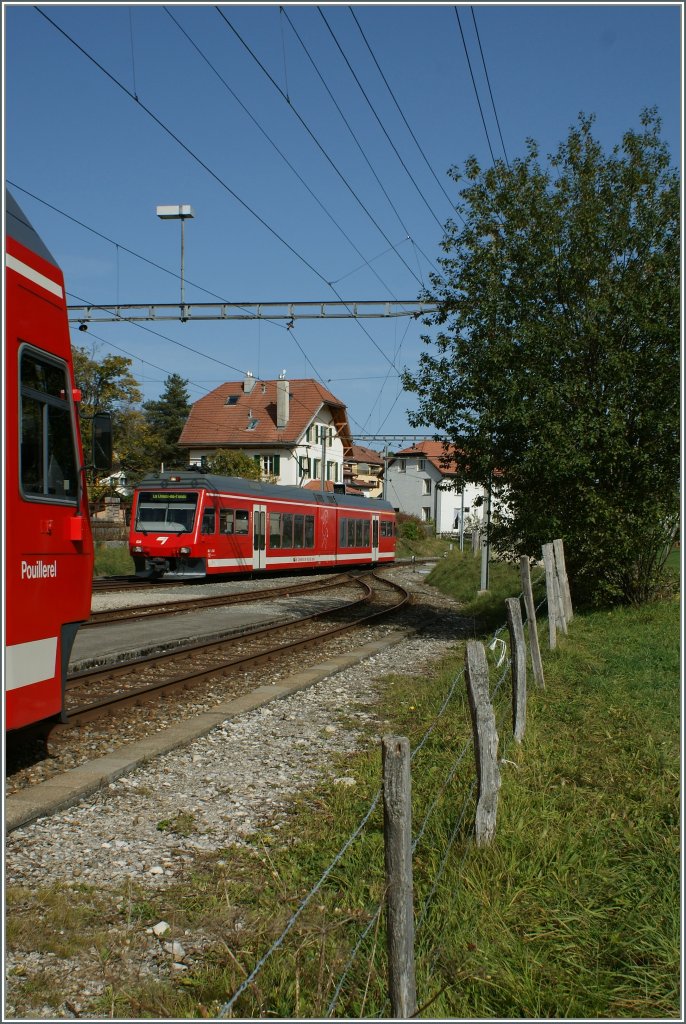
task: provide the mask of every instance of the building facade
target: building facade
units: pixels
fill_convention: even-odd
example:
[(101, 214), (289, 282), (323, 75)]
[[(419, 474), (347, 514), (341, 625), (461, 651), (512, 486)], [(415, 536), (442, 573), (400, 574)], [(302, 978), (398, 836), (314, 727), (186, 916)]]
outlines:
[(201, 465), (220, 449), (242, 452), (259, 463), (264, 477), (280, 484), (307, 486), (317, 482), (343, 485), (343, 458), (353, 450), (345, 405), (322, 385), (311, 379), (294, 380), (258, 381), (249, 372), (242, 382), (226, 382), (194, 404), (177, 444), (188, 452), (188, 465)]
[(472, 483), (463, 482), (455, 454), (447, 456), (442, 442), (423, 441), (398, 452), (389, 458), (386, 473), (386, 497), (397, 511), (417, 516), (423, 523), (433, 525), (437, 534), (459, 534), (462, 519), (468, 532), (475, 515), (481, 520), (482, 507), (475, 508), (475, 500), (484, 493), (482, 488)]

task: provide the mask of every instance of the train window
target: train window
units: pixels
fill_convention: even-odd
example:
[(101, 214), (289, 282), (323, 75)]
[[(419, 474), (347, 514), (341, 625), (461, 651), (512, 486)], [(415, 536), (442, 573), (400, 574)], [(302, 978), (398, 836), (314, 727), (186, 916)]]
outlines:
[(142, 532), (182, 533), (192, 531), (194, 522), (198, 497), (197, 493), (189, 492), (143, 491), (139, 493), (136, 513), (135, 530)]
[(32, 496), (74, 501), (78, 495), (78, 473), (74, 427), (68, 397), (70, 386), (66, 364), (47, 361), (28, 351), (22, 351), (20, 369), (21, 423), (20, 476), (24, 493)]
[(315, 544), (315, 535), (314, 516), (308, 514), (305, 518), (305, 548), (314, 548)]
[(293, 548), (293, 514), (283, 514), (282, 545), (285, 548)]
[(269, 515), (269, 544), (272, 549), (281, 547), (281, 514), (270, 512)]
[(297, 514), (294, 517), (294, 525), (293, 548), (303, 548), (304, 544), (304, 516)]
[(339, 547), (343, 547), (347, 546), (347, 519), (343, 517), (340, 517), (339, 522)]
[(214, 534), (216, 531), (216, 513), (214, 508), (206, 508), (203, 513), (201, 529), (201, 534)]
[(363, 539), (362, 546), (367, 549), (370, 545), (370, 520), (362, 520), (363, 532)]
[(220, 509), (220, 533), (229, 535), (234, 533), (234, 510), (230, 509)]
[(359, 548), (363, 547), (363, 533), (362, 529), (363, 525), (362, 520), (358, 519), (355, 522), (355, 546)]
[(237, 509), (235, 512), (235, 534), (249, 534), (249, 514), (248, 510)]

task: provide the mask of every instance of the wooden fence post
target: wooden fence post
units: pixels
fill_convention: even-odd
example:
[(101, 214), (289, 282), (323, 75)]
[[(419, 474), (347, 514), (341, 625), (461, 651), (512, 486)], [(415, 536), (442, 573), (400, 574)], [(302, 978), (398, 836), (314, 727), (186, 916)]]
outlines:
[(555, 573), (553, 548), (552, 544), (543, 544), (542, 549), (545, 570), (547, 603), (548, 609), (549, 639), (549, 646), (551, 650), (556, 648), (556, 627), (558, 616), (557, 610), (558, 604), (555, 591)]
[(512, 715), (514, 739), (520, 743), (525, 732), (527, 695), (526, 680), (526, 650), (519, 598), (508, 598), (505, 603), (510, 639), (512, 682)]
[(573, 610), (564, 554), (564, 547), (562, 539), (555, 539), (553, 543), (554, 554), (557, 573), (560, 583), (560, 587), (565, 618), (567, 623), (571, 622), (573, 615)]
[(540, 688), (545, 688), (544, 675), (537, 630), (536, 615), (531, 579), (529, 560), (527, 556), (520, 556), (520, 576), (528, 622), (533, 674), (535, 681)]
[(553, 579), (555, 598), (555, 605), (558, 625), (563, 634), (567, 635), (568, 631), (564, 608), (562, 593), (559, 578), (554, 563), (554, 553), (553, 556)]
[(488, 845), (495, 835), (500, 776), (497, 759), (498, 739), (494, 713), (489, 694), (489, 675), (485, 649), (482, 643), (471, 640), (467, 642), (466, 661), (466, 675), (469, 702), (473, 728), (478, 788), (478, 795), (475, 826), (475, 835), (477, 846)]
[(413, 882), (412, 871), (410, 742), (406, 737), (388, 736), (382, 739), (385, 865), (387, 890), (387, 942), (389, 965), (389, 991), (393, 1018), (411, 1018), (417, 1011), (414, 952)]

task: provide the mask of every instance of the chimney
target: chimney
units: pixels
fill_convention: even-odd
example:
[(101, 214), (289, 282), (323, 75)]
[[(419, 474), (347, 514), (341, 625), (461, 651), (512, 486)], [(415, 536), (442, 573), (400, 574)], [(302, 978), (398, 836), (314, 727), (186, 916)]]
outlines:
[(282, 429), (287, 426), (289, 418), (289, 384), (287, 380), (281, 378), (276, 382), (277, 394), (277, 404), (276, 423), (277, 429)]
[(243, 384), (244, 393), (249, 394), (252, 392), (255, 382), (252, 371), (247, 371)]

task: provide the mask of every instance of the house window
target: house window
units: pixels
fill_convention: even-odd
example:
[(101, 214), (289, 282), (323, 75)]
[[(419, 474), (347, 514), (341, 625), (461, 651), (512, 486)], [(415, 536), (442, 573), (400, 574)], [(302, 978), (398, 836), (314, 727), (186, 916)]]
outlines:
[(239, 397), (238, 395), (231, 395), (226, 398), (225, 405), (227, 406), (231, 406), (235, 405), (238, 401)]
[(424, 459), (420, 459), (417, 463), (417, 471), (424, 471), (425, 469), (425, 464), (426, 464)]
[(321, 459), (314, 459), (313, 464), (313, 479), (319, 479), (321, 474)]
[(300, 475), (303, 477), (311, 477), (311, 459), (304, 456), (299, 456), (299, 463)]
[(262, 472), (266, 475), (279, 477), (280, 473), (280, 454), (273, 455), (259, 456), (255, 458), (259, 460)]
[(422, 513), (422, 521), (426, 523), (430, 522), (431, 518), (431, 510), (430, 506), (424, 506), (421, 511)]
[(403, 460), (398, 460), (397, 467), (398, 472), (401, 473), (405, 473), (406, 471), (406, 462), (403, 458)]
[(431, 486), (432, 482), (430, 478), (426, 478), (422, 480), (422, 495), (430, 495), (432, 490)]
[(330, 481), (338, 482), (338, 463), (334, 462), (327, 462), (326, 471), (326, 479)]

